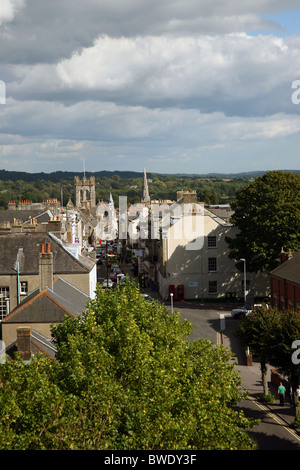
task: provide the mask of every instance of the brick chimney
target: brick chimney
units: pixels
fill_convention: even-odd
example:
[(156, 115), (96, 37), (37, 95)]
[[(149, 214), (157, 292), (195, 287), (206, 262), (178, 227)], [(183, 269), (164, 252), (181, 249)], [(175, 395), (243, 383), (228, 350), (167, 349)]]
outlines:
[(16, 202), (11, 200), (8, 202), (8, 210), (16, 210)]
[(17, 330), (17, 348), (21, 358), (24, 360), (29, 360), (31, 357), (31, 327), (27, 326), (23, 326), (25, 327), (18, 327)]
[(51, 252), (51, 248), (50, 243), (46, 243), (46, 252), (45, 249), (45, 245), (41, 243), (41, 250), (39, 254), (39, 266), (40, 286), (40, 292), (46, 287), (53, 289), (53, 253)]

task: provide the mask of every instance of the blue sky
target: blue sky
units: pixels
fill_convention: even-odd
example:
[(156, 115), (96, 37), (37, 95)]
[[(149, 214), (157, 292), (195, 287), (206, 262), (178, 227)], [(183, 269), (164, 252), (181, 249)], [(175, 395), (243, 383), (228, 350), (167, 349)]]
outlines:
[(0, 0), (0, 79), (6, 84), (6, 102), (0, 105), (0, 168), (32, 172), (83, 171), (83, 160), (87, 171), (126, 170), (168, 173), (188, 173), (232, 172), (285, 169), (299, 169), (300, 127), (300, 106), (292, 102), (292, 83), (300, 78), (300, 0), (286, 0), (283, 7), (279, 0), (216, 0), (116, 0), (85, 0)]
[(263, 15), (265, 17), (277, 23), (281, 28), (279, 32), (275, 29), (271, 30), (273, 34), (283, 37), (293, 35), (299, 35), (300, 31), (300, 5), (298, 8), (271, 14), (271, 13)]

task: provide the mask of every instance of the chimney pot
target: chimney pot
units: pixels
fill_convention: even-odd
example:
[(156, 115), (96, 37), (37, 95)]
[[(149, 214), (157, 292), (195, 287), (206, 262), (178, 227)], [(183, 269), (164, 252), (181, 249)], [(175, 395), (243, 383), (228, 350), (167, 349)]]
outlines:
[(40, 288), (40, 292), (46, 287), (53, 289), (53, 254), (51, 251), (51, 244), (46, 242), (46, 248), (44, 243), (41, 246), (41, 251), (39, 255), (39, 268)]

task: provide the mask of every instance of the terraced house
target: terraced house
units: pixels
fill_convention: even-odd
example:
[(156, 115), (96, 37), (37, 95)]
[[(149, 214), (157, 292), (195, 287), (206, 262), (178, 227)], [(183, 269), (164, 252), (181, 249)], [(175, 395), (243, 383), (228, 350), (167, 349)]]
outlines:
[(2, 320), (30, 294), (38, 289), (42, 290), (46, 286), (51, 289), (54, 278), (59, 277), (65, 280), (91, 298), (95, 296), (97, 277), (95, 260), (83, 255), (79, 246), (67, 245), (50, 233), (18, 233), (14, 234), (0, 235), (0, 320)]

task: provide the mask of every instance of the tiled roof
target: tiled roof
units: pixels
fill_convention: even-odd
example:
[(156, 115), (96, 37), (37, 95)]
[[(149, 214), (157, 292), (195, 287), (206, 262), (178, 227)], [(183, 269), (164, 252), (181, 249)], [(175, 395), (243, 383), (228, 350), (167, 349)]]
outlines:
[(56, 278), (53, 285), (53, 290), (46, 288), (40, 292), (36, 291), (36, 295), (29, 296), (27, 301), (25, 301), (14, 309), (1, 323), (28, 323), (32, 324), (37, 323), (54, 323), (63, 321), (67, 312), (76, 317), (80, 316), (86, 308), (89, 297), (63, 279)]
[(273, 270), (271, 272), (271, 276), (274, 276), (300, 285), (300, 252), (295, 252), (297, 253), (293, 253), (292, 257), (287, 261), (286, 261)]
[(53, 291), (47, 289), (50, 296), (61, 305), (70, 313), (76, 317), (81, 315), (84, 310), (85, 310), (90, 299), (88, 296), (72, 285), (63, 279), (59, 277), (54, 280), (53, 287)]
[(19, 262), (19, 272), (24, 274), (35, 273), (39, 273), (39, 254), (41, 244), (45, 244), (50, 243), (53, 256), (53, 272), (57, 275), (65, 273), (88, 273), (93, 267), (95, 262), (85, 256), (79, 255), (77, 258), (70, 253), (57, 238), (49, 233), (17, 233), (15, 234), (6, 234), (0, 235), (0, 274), (15, 274), (17, 267), (17, 262)]
[(1, 210), (0, 213), (0, 222), (8, 221), (13, 222), (14, 218), (22, 221), (23, 222), (27, 220), (31, 217), (32, 218), (34, 218), (42, 212), (39, 210), (10, 210)]
[(52, 358), (55, 358), (55, 355), (57, 350), (53, 343), (53, 340), (46, 337), (33, 329), (31, 333), (31, 342), (33, 355), (39, 352), (41, 352)]
[[(33, 355), (37, 355), (39, 353), (45, 354), (47, 356), (53, 359), (55, 359), (56, 352), (57, 350), (53, 343), (52, 338), (48, 338), (33, 329), (31, 331), (31, 339), (30, 337), (31, 345), (31, 351)], [(18, 352), (17, 345), (17, 338), (13, 342), (6, 346), (6, 352), (12, 359), (14, 356), (14, 354)]]

